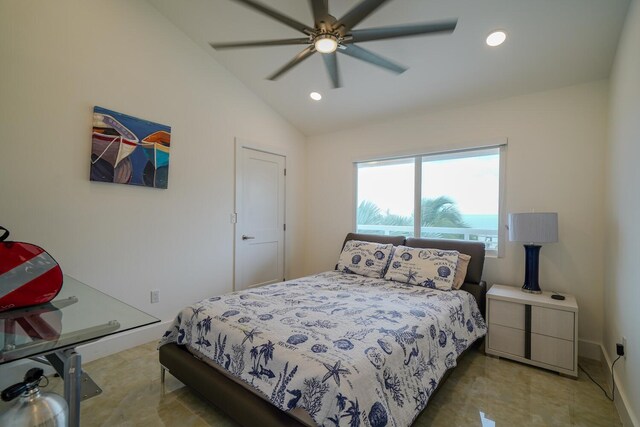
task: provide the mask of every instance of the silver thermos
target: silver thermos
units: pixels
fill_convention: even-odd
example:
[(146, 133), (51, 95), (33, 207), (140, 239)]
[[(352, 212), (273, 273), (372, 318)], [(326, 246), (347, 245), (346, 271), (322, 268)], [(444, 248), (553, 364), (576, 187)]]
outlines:
[(25, 374), (24, 381), (13, 385), (2, 391), (1, 396), (2, 401), (8, 402), (20, 396), (19, 400), (5, 412), (0, 415), (0, 426), (23, 427), (66, 427), (68, 423), (68, 407), (66, 401), (60, 396), (54, 393), (41, 392), (38, 385), (43, 378), (43, 370), (39, 368), (32, 368)]

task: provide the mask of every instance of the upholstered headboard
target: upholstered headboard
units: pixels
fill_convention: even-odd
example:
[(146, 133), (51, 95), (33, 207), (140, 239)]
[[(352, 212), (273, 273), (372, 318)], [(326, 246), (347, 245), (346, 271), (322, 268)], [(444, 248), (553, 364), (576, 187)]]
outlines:
[(482, 275), (485, 257), (485, 245), (481, 242), (448, 240), (442, 239), (405, 238), (404, 236), (386, 236), (355, 233), (348, 233), (343, 243), (343, 248), (347, 241), (352, 240), (356, 240), (386, 244), (390, 243), (396, 246), (401, 245), (417, 248), (432, 248), (446, 250), (454, 250), (471, 256), (465, 279), (461, 289), (465, 290), (474, 296), (483, 315), (485, 314), (485, 306), (486, 284), (482, 279)]

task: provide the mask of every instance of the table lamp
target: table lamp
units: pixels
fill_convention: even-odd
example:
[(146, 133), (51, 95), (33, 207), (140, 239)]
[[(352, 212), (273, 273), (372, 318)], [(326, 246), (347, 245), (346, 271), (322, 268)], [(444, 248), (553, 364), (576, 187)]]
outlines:
[(538, 281), (540, 243), (550, 243), (557, 242), (558, 238), (558, 224), (557, 213), (513, 213), (509, 215), (509, 240), (517, 242), (527, 242), (524, 244), (526, 261), (525, 272), (525, 280), (522, 289), (524, 292), (535, 293), (542, 293)]

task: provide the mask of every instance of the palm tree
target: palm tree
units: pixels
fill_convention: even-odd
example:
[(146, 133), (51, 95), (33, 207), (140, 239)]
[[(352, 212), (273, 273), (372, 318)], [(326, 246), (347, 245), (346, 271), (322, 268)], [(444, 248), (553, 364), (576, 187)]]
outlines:
[[(468, 228), (468, 226), (464, 221), (461, 214), (453, 200), (446, 196), (440, 196), (433, 199), (421, 198), (421, 208), (420, 223), (421, 227), (437, 227), (460, 228)], [(381, 210), (376, 204), (370, 201), (365, 200), (360, 203), (357, 212), (357, 224), (362, 225), (383, 225), (412, 226), (414, 222), (414, 215), (404, 216), (393, 214), (388, 211), (384, 213)], [(457, 238), (461, 238), (461, 235), (454, 234), (428, 233), (429, 237)]]
[[(468, 226), (464, 221), (461, 214), (453, 200), (446, 196), (440, 196), (434, 199), (423, 198), (421, 201), (421, 227), (439, 227), (462, 228), (468, 228)], [(460, 239), (464, 235), (453, 234), (431, 233), (426, 233), (429, 237), (452, 238)]]
[[(357, 225), (382, 225), (405, 226), (409, 226), (413, 225), (413, 216), (406, 217), (401, 215), (391, 214), (387, 209), (387, 213), (382, 213), (379, 207), (375, 203), (365, 200), (360, 203), (357, 212)], [(391, 232), (391, 235), (405, 235), (407, 232)]]
[(453, 200), (446, 196), (440, 196), (434, 199), (421, 198), (421, 226), (425, 227), (429, 226), (434, 227), (444, 227), (467, 228), (461, 214)]
[(413, 225), (413, 214), (409, 216), (403, 216), (390, 213), (388, 210), (381, 219), (380, 224), (386, 225), (409, 226)]
[(368, 225), (372, 225), (381, 224), (382, 216), (380, 209), (375, 203), (365, 200), (363, 200), (360, 204), (357, 210), (357, 224)]

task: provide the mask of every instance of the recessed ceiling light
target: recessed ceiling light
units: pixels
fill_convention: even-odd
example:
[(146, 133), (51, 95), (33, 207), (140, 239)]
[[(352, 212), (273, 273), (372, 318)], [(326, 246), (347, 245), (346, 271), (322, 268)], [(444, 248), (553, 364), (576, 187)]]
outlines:
[(310, 98), (316, 101), (318, 101), (322, 99), (322, 95), (320, 93), (316, 92), (311, 92), (309, 96), (310, 96)]
[(506, 39), (506, 33), (503, 31), (495, 31), (491, 33), (487, 36), (486, 42), (488, 46), (495, 47), (501, 45)]

